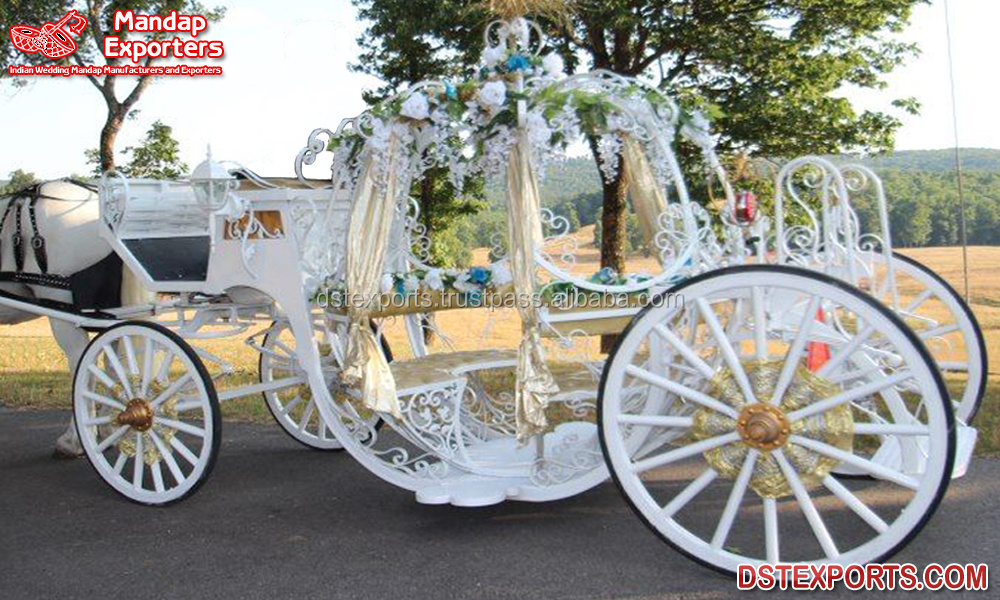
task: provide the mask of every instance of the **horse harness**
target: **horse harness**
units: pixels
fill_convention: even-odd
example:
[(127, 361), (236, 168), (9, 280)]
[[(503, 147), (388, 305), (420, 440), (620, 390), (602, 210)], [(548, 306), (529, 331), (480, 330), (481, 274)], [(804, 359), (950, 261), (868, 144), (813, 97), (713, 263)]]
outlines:
[[(14, 214), (14, 231), (12, 239), (15, 267), (13, 272), (0, 270), (0, 282), (12, 282), (70, 290), (70, 278), (48, 273), (48, 258), (45, 239), (39, 230), (37, 218), (37, 205), (39, 200), (44, 199), (59, 201), (65, 200), (41, 194), (41, 182), (14, 192), (7, 197), (8, 201), (0, 219), (0, 236), (11, 214)], [(24, 273), (26, 253), (22, 216), (26, 206), (31, 233), (30, 244), (40, 273)], [(74, 180), (65, 180), (91, 191), (97, 191), (94, 187), (88, 184)], [(0, 268), (2, 270), (3, 246), (0, 242)]]

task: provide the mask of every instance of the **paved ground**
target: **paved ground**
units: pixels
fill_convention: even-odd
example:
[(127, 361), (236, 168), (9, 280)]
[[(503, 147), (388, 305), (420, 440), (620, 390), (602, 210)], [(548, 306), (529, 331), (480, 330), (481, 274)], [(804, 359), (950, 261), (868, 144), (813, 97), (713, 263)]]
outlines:
[[(66, 415), (49, 412), (13, 412), (0, 408), (0, 599), (36, 597), (238, 598), (319, 597), (418, 599), (459, 598), (727, 598), (737, 595), (734, 582), (696, 565), (663, 545), (635, 518), (610, 484), (570, 500), (546, 505), (510, 504), (475, 510), (417, 505), (411, 495), (378, 481), (342, 454), (330, 455), (301, 449), (276, 428), (227, 423), (221, 455), (211, 480), (193, 499), (166, 509), (145, 509), (117, 498), (97, 477), (85, 460), (59, 461), (50, 459), (51, 444), (64, 427)], [(990, 562), (992, 589), (1000, 585), (997, 560), (1000, 543), (1000, 461), (979, 460), (967, 478), (956, 483), (935, 519), (897, 559), (909, 562)]]

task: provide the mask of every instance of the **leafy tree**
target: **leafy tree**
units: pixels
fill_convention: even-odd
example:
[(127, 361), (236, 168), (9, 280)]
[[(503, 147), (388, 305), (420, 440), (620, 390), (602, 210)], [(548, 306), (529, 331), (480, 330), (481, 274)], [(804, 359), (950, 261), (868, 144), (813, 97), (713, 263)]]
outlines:
[[(57, 22), (71, 7), (88, 19), (88, 26), (77, 40), (78, 50), (58, 62), (63, 64), (124, 66), (133, 63), (128, 59), (114, 57), (106, 58), (103, 53), (105, 37), (116, 36), (122, 41), (164, 39), (174, 33), (145, 33), (113, 30), (114, 13), (119, 10), (145, 14), (167, 15), (173, 10), (187, 14), (201, 14), (214, 24), (222, 19), (226, 8), (219, 7), (208, 9), (196, 0), (5, 0), (0, 7), (0, 23), (5, 31), (11, 25), (21, 23), (39, 25), (46, 22)], [(100, 76), (85, 75), (93, 86), (101, 95), (107, 108), (106, 118), (100, 134), (98, 153), (101, 172), (115, 168), (115, 143), (119, 132), (126, 119), (136, 111), (135, 106), (154, 79), (153, 75), (125, 76), (109, 74)], [(26, 54), (15, 48), (7, 35), (0, 37), (0, 78), (8, 77), (8, 64), (52, 63), (40, 53)], [(164, 59), (147, 56), (139, 64), (149, 66)], [(131, 83), (124, 92), (118, 89), (119, 80), (123, 77)], [(14, 79), (14, 85), (24, 84), (21, 80)]]
[[(474, 39), (482, 34), (471, 23), (461, 27), (461, 3), (433, 0), (391, 0), (385, 1), (351, 0), (359, 11), (359, 17), (368, 22), (368, 28), (357, 40), (361, 50), (358, 61), (350, 65), (351, 70), (376, 76), (385, 83), (380, 88), (363, 92), (366, 102), (374, 104), (413, 84), (426, 79), (469, 77), (476, 58)], [(412, 195), (419, 200), (421, 220), (431, 240), (432, 259), (444, 266), (468, 263), (472, 255), (451, 229), (459, 217), (473, 213), (484, 207), (482, 180), (470, 178), (465, 182), (463, 195), (457, 196), (444, 168), (435, 167), (427, 171), (421, 181), (414, 184)], [(443, 32), (444, 41), (430, 40), (420, 35), (420, 30), (426, 25), (408, 20), (396, 23), (393, 16), (401, 12), (424, 15), (436, 21), (434, 28)], [(454, 53), (465, 47), (465, 55), (456, 57)]]
[(40, 181), (34, 174), (18, 169), (9, 173), (9, 181), (4, 185), (0, 187), (0, 196), (19, 191)]
[[(789, 156), (806, 153), (830, 153), (854, 149), (882, 150), (891, 148), (899, 119), (885, 112), (855, 110), (849, 101), (835, 94), (844, 85), (883, 89), (884, 76), (917, 50), (892, 38), (906, 26), (913, 6), (926, 0), (732, 0), (725, 2), (702, 0), (604, 0), (571, 4), (576, 9), (565, 19), (541, 18), (557, 51), (564, 57), (569, 72), (583, 60), (591, 67), (653, 79), (662, 87), (680, 96), (693, 92), (718, 109), (715, 127), (722, 151), (743, 151), (754, 155)], [(428, 64), (469, 65), (483, 43), (477, 33), (488, 19), (481, 2), (450, 0), (355, 0), (370, 27), (360, 41), (369, 52), (361, 57), (362, 64), (374, 60), (403, 73), (408, 55), (423, 59)], [(625, 182), (620, 178), (602, 182), (602, 265), (623, 270)], [(916, 112), (917, 102), (902, 98), (893, 103), (900, 110)]]
[[(131, 156), (126, 166), (119, 169), (123, 175), (128, 177), (162, 179), (179, 179), (188, 173), (188, 166), (179, 159), (179, 143), (172, 137), (172, 128), (157, 120), (151, 126), (140, 145), (126, 147), (123, 152), (124, 157)], [(103, 172), (97, 151), (92, 149), (85, 152), (88, 163), (94, 165), (93, 174), (99, 176)]]

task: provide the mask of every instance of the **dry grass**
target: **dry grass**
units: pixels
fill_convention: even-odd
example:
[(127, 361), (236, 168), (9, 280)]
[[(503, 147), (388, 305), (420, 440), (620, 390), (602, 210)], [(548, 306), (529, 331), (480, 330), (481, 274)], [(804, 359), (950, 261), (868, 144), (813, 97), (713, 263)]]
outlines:
[[(52, 338), (46, 321), (36, 321), (0, 329), (0, 397), (5, 406), (16, 408), (69, 408), (70, 379), (62, 353)], [(993, 358), (987, 397), (976, 423), (980, 431), (979, 454), (1000, 455), (1000, 247), (976, 247), (970, 249), (970, 293), (973, 308), (985, 333), (989, 353)], [(459, 310), (440, 313), (436, 317), (438, 327), (449, 334), (451, 344), (458, 349), (479, 349), (485, 347), (515, 348), (519, 341), (519, 322), (514, 311)], [(256, 379), (257, 357), (254, 351), (237, 340), (208, 342), (200, 345), (233, 364), (235, 372), (227, 381), (245, 383)], [(903, 251), (908, 255), (935, 269), (959, 290), (963, 289), (961, 250), (957, 248), (926, 248)], [(229, 402), (224, 408), (226, 418), (267, 422), (271, 418), (259, 396)], [(580, 243), (575, 271), (589, 275), (597, 270), (599, 257), (588, 241), (593, 232), (584, 229), (578, 234)], [(387, 329), (390, 343), (398, 358), (405, 358), (409, 352), (402, 323), (394, 323)], [(651, 260), (637, 255), (630, 260), (630, 269), (654, 271)], [(477, 264), (486, 264), (485, 251), (476, 251)], [(445, 340), (435, 339), (433, 346), (442, 347)]]

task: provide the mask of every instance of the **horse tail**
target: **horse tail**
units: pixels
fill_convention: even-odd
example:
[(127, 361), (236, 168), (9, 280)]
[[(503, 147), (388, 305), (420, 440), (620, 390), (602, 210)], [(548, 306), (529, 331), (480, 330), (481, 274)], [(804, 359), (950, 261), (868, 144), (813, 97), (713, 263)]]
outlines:
[(135, 275), (127, 266), (123, 266), (120, 296), (121, 306), (136, 306), (153, 303), (156, 294), (147, 290), (142, 284), (140, 278)]

